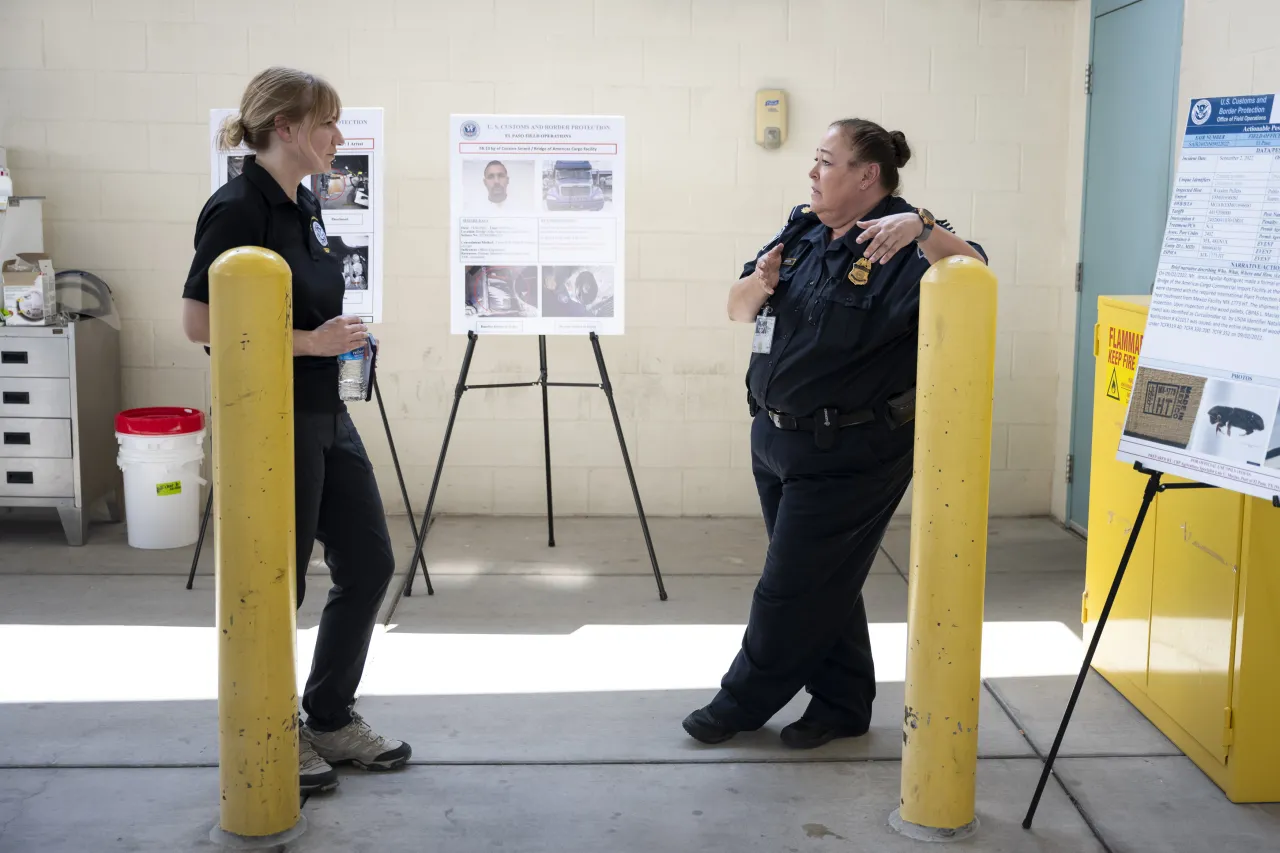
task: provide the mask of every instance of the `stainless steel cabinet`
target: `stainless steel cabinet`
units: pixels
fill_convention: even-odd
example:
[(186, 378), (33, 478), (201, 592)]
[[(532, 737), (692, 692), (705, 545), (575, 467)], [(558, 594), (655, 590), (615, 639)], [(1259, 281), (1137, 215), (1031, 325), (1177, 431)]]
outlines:
[(113, 522), (122, 519), (123, 486), (116, 460), (117, 445), (114, 433), (114, 416), (121, 410), (119, 332), (103, 320), (83, 318), (62, 326), (0, 326), (0, 506), (56, 507), (70, 545), (79, 546), (86, 542), (91, 508), (102, 499)]

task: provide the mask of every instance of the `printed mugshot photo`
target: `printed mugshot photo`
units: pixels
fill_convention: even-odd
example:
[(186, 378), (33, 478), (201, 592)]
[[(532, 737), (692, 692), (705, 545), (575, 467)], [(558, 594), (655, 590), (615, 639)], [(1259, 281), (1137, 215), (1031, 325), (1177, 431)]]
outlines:
[(614, 269), (607, 266), (545, 266), (542, 270), (542, 316), (547, 317), (584, 317), (607, 318), (614, 316)]
[(485, 216), (516, 214), (534, 214), (535, 162), (526, 160), (486, 159), (467, 160), (463, 164), (463, 192), (465, 213), (472, 215)]
[(606, 212), (612, 209), (612, 169), (606, 164), (594, 161), (565, 159), (544, 162), (542, 169), (542, 196), (544, 209), (549, 212), (570, 211)]
[(338, 235), (328, 234), (330, 250), (341, 259), (342, 273), (346, 290), (369, 290), (369, 246), (371, 242), (371, 235), (354, 235), (350, 234)]
[(329, 171), (312, 176), (312, 190), (324, 210), (366, 210), (370, 208), (372, 187), (371, 154), (343, 154), (335, 157)]
[(535, 318), (539, 316), (538, 299), (538, 277), (537, 268), (533, 266), (467, 266), (465, 274), (465, 311), (468, 316), (489, 317), (512, 317)]
[(1264, 465), (1271, 440), (1280, 391), (1272, 387), (1211, 378), (1206, 384), (1205, 391), (1197, 416), (1191, 443), (1191, 451), (1240, 464)]

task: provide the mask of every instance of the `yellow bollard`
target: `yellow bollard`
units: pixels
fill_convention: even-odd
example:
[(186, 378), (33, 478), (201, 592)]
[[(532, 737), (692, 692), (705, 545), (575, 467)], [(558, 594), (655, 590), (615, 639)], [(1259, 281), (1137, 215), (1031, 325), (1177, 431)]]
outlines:
[(224, 252), (210, 267), (210, 327), (213, 409), (213, 478), (216, 514), (215, 536), (219, 678), (220, 821), (210, 835), (216, 842), (241, 848), (277, 845), (299, 836), (306, 827), (300, 808), (295, 654), (296, 615), (292, 309), (291, 271), (281, 256), (259, 247), (241, 247)]
[(981, 651), (988, 518), (998, 282), (988, 267), (971, 258), (953, 257), (935, 264), (922, 279), (914, 454), (907, 653), (900, 808), (890, 817), (893, 827), (909, 837), (931, 841), (961, 840), (977, 830), (975, 809)]

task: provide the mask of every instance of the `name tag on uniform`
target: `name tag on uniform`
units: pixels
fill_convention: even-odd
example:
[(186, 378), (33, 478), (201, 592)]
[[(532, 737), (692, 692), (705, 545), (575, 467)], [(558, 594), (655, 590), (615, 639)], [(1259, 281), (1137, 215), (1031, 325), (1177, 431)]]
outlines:
[(755, 330), (752, 347), (752, 353), (766, 354), (771, 352), (771, 346), (777, 317), (763, 314), (756, 317)]

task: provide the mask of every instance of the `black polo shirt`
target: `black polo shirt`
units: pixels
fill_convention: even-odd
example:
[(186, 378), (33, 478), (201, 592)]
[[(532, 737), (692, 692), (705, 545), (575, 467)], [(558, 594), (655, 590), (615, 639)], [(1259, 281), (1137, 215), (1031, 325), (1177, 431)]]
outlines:
[[(916, 245), (901, 248), (887, 264), (875, 263), (866, 271), (854, 270), (855, 261), (863, 257), (867, 247), (854, 242), (863, 230), (856, 227), (834, 242), (829, 228), (808, 213), (809, 226), (797, 220), (798, 227), (785, 240), (778, 286), (763, 308), (776, 317), (771, 352), (751, 355), (746, 380), (750, 394), (761, 407), (801, 418), (827, 407), (846, 413), (869, 408), (882, 412), (886, 399), (913, 387), (916, 381), (920, 279), (931, 266)], [(889, 196), (866, 216), (868, 220), (916, 210), (900, 197)], [(756, 259), (744, 264), (743, 277), (755, 271)], [(795, 209), (791, 219), (802, 217), (802, 208)], [(981, 247), (971, 243), (984, 257)]]
[[(279, 254), (291, 269), (293, 329), (310, 331), (342, 313), (345, 286), (339, 257), (330, 251), (319, 204), (312, 191), (300, 186), (295, 204), (271, 175), (257, 163), (253, 156), (246, 156), (242, 173), (217, 190), (206, 203), (197, 222), (194, 242), (195, 253), (183, 293), (184, 297), (209, 303), (208, 267), (226, 250), (243, 246), (261, 246)], [(345, 407), (338, 394), (338, 365), (335, 357), (294, 357), (294, 406), (299, 411), (339, 412)]]

